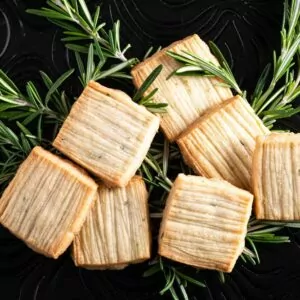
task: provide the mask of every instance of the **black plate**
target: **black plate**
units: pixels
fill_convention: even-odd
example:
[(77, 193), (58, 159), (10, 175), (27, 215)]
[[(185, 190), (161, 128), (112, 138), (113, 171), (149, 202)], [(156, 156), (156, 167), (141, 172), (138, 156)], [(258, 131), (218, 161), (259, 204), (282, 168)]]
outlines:
[[(251, 92), (263, 67), (270, 61), (273, 49), (278, 49), (280, 41), (279, 33), (281, 24), (283, 5), (283, 0), (103, 0), (103, 19), (110, 23), (112, 18), (121, 20), (122, 28), (122, 41), (132, 43), (132, 54), (142, 56), (149, 46), (166, 45), (175, 40), (196, 32), (206, 41), (214, 40), (222, 50), (233, 67), (234, 72), (243, 87)], [(123, 271), (115, 272), (89, 271), (75, 268), (68, 253), (56, 260), (48, 259), (35, 253), (1, 227), (0, 232), (0, 300), (80, 300), (103, 299), (125, 300), (162, 299), (157, 293), (164, 282), (159, 276), (151, 279), (142, 279), (141, 275), (145, 269), (145, 265), (130, 267)], [(68, 68), (69, 55), (60, 41), (60, 31), (46, 21), (26, 14), (25, 8), (40, 7), (44, 1), (30, 0), (0, 0), (0, 67), (9, 73), (19, 85), (29, 80), (38, 80), (38, 70), (44, 70), (55, 78)], [(295, 300), (300, 299), (300, 264), (299, 235), (290, 231), (292, 244), (264, 246), (259, 247), (262, 263), (255, 267), (238, 263), (225, 285), (220, 284), (217, 278), (209, 272), (207, 279), (208, 290), (194, 289), (195, 297), (190, 299), (247, 299), (251, 300), (268, 299)], [(299, 131), (299, 121), (297, 117), (286, 123)], [(91, 7), (102, 1), (90, 1)], [(70, 90), (79, 88), (74, 84)]]

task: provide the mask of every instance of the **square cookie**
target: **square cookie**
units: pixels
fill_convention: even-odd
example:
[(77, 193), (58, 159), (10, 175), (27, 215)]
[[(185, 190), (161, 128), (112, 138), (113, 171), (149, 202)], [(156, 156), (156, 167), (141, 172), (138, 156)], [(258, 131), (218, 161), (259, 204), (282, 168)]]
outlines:
[(11, 182), (2, 195), (0, 203), (0, 223), (34, 250), (49, 257), (56, 258), (62, 254), (72, 242), (75, 234), (79, 232), (84, 221), (97, 193), (97, 185), (86, 173), (68, 161), (61, 158), (39, 147), (35, 147), (31, 152), (26, 160), (22, 164)]
[(140, 262), (150, 258), (150, 235), (148, 205), (148, 195), (144, 181), (141, 177), (135, 176), (126, 187), (120, 188), (108, 188), (104, 185), (100, 185), (98, 191), (98, 197), (94, 206), (90, 211), (86, 221), (79, 235), (75, 237), (73, 245), (73, 259), (76, 265), (91, 269), (119, 269), (123, 268), (129, 264)]
[(254, 203), (256, 219), (291, 221), (300, 220), (300, 134), (286, 133), (274, 133), (268, 136), (258, 136), (253, 161), (253, 173), (252, 180), (255, 199)]
[(70, 113), (59, 132), (53, 144), (56, 148), (71, 159), (97, 176), (101, 179), (109, 186), (126, 186), (129, 181), (135, 174), (145, 157), (149, 149), (153, 139), (159, 127), (159, 118), (148, 111), (143, 107), (135, 103), (123, 92), (107, 88), (95, 82), (90, 82), (73, 106)]
[(198, 176), (179, 174), (175, 181), (168, 198), (160, 230), (159, 239), (159, 254), (167, 258), (186, 264), (205, 269), (212, 269), (227, 272), (231, 272), (239, 256), (242, 252), (244, 247), (248, 221), (250, 217), (252, 208), (253, 195), (248, 192), (238, 188), (225, 181), (217, 179), (209, 179)]
[(256, 115), (252, 108), (243, 98), (236, 96), (211, 110), (201, 118), (200, 118), (181, 135), (177, 141), (182, 154), (187, 164), (194, 169), (197, 174), (210, 178), (217, 178), (226, 180), (236, 186), (244, 189), (251, 190), (251, 182), (252, 160), (256, 142), (255, 139), (258, 135), (268, 134), (269, 130), (265, 127), (263, 123)]

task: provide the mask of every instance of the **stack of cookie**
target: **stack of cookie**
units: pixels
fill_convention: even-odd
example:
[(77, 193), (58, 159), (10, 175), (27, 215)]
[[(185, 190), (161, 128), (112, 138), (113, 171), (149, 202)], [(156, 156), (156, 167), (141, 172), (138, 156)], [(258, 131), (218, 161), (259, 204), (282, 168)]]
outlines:
[(76, 265), (91, 269), (121, 269), (128, 265), (149, 259), (151, 242), (148, 207), (148, 194), (143, 179), (136, 174), (148, 151), (159, 126), (169, 141), (177, 143), (187, 164), (192, 167), (196, 175), (178, 175), (168, 197), (159, 234), (159, 254), (176, 261), (202, 268), (231, 272), (237, 259), (243, 250), (253, 201), (257, 218), (272, 220), (300, 220), (300, 136), (293, 134), (271, 134), (246, 101), (241, 96), (233, 96), (231, 90), (220, 83), (219, 78), (188, 76), (169, 76), (180, 66), (166, 51), (178, 52), (191, 52), (218, 66), (218, 62), (207, 46), (196, 34), (175, 43), (157, 53), (132, 69), (134, 83), (138, 89), (157, 66), (162, 65), (163, 69), (146, 94), (158, 89), (153, 101), (168, 104), (166, 113), (158, 117), (132, 101), (130, 97), (121, 91), (108, 88), (91, 81), (77, 100), (52, 145), (68, 158), (62, 158), (39, 147), (35, 147), (3, 194), (0, 203), (0, 222), (35, 251), (54, 258), (58, 257), (73, 243), (73, 258)]

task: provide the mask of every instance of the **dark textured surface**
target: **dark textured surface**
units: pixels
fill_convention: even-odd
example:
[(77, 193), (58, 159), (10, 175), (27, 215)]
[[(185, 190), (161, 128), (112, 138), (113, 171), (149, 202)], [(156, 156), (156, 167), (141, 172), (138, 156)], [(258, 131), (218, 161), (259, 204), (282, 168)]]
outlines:
[[(112, 18), (120, 18), (122, 25), (122, 40), (132, 44), (132, 54), (142, 56), (150, 45), (166, 45), (175, 40), (195, 32), (199, 33), (204, 40), (214, 40), (225, 53), (243, 87), (251, 91), (261, 70), (270, 59), (272, 50), (279, 47), (279, 34), (282, 11), (282, 1), (275, 0), (110, 0), (103, 0), (103, 17), (109, 25)], [(37, 255), (4, 229), (0, 227), (0, 280), (1, 300), (56, 300), (128, 299), (132, 300), (161, 299), (157, 293), (164, 281), (159, 277), (150, 279), (142, 279), (141, 275), (146, 266), (142, 265), (129, 268), (120, 272), (108, 272), (88, 271), (75, 268), (68, 252), (56, 261)], [(69, 54), (60, 42), (60, 32), (45, 20), (27, 15), (24, 9), (41, 6), (44, 1), (30, 0), (0, 0), (0, 67), (7, 71), (20, 85), (28, 80), (38, 80), (38, 70), (44, 70), (55, 78), (68, 68)], [(213, 272), (207, 274), (207, 290), (194, 290), (195, 299), (238, 299), (266, 299), (295, 300), (300, 299), (300, 260), (299, 237), (290, 232), (293, 240), (292, 244), (264, 246), (260, 248), (262, 264), (256, 267), (239, 264), (231, 275), (227, 277), (227, 285), (221, 285)], [(299, 131), (299, 123), (289, 123)], [(91, 7), (102, 1), (90, 1)], [(79, 87), (73, 86), (75, 90)]]

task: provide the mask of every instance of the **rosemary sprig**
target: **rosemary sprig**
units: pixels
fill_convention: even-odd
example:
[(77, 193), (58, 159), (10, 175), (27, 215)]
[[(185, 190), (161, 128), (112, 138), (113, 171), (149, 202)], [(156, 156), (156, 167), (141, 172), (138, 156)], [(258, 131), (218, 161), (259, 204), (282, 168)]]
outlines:
[[(97, 6), (93, 15), (91, 13), (84, 0), (53, 0), (46, 2), (48, 6), (40, 9), (28, 9), (27, 12), (38, 16), (46, 17), (48, 20), (64, 30), (65, 37), (61, 40), (65, 42), (82, 41), (96, 42), (100, 44), (105, 56), (119, 60), (122, 62), (128, 61), (125, 55), (127, 51), (131, 46), (128, 43), (122, 50), (120, 42), (120, 21), (115, 22), (112, 29), (108, 31), (105, 30), (105, 23), (100, 21), (100, 6)], [(70, 43), (65, 46), (72, 50), (79, 52), (87, 53), (88, 51), (89, 45), (79, 45)]]
[(255, 265), (260, 263), (260, 259), (258, 251), (256, 247), (256, 243), (270, 243), (274, 244), (289, 243), (290, 241), (288, 236), (277, 235), (275, 234), (285, 227), (295, 227), (300, 228), (300, 224), (295, 223), (269, 222), (264, 222), (256, 220), (253, 216), (248, 224), (248, 231), (246, 237), (246, 244), (243, 252), (241, 255), (242, 260), (245, 262), (249, 262)]
[(107, 59), (105, 56), (99, 43), (97, 41), (89, 45), (87, 58), (86, 63), (86, 68), (82, 58), (79, 52), (75, 51), (75, 56), (79, 73), (80, 74), (79, 79), (84, 88), (90, 80), (98, 81), (104, 79), (108, 77), (115, 78), (131, 79), (131, 76), (124, 72), (124, 69), (128, 67), (128, 64), (133, 64), (136, 59), (131, 59), (127, 61), (117, 64), (113, 66), (109, 66), (107, 70), (103, 70), (103, 67), (106, 65)]
[[(130, 72), (130, 68), (139, 61), (135, 58), (126, 58), (125, 54), (130, 47), (129, 43), (124, 49), (121, 48), (120, 27), (120, 22), (116, 21), (113, 25), (112, 29), (107, 31), (105, 28), (105, 23), (100, 21), (100, 6), (97, 7), (93, 16), (88, 8), (84, 0), (50, 0), (46, 2), (48, 6), (40, 9), (30, 9), (26, 12), (47, 18), (51, 22), (62, 28), (65, 36), (62, 41), (67, 43), (65, 47), (75, 52), (75, 56), (80, 76), (79, 78), (83, 86), (86, 86), (89, 80), (100, 80), (109, 77), (127, 79), (131, 79)], [(80, 53), (85, 55), (86, 59), (82, 59)], [(84, 66), (84, 60), (86, 61), (86, 69)], [(120, 62), (112, 63), (111, 60)]]
[[(131, 79), (129, 72), (131, 67), (139, 61), (135, 58), (127, 59), (124, 53), (131, 47), (128, 45), (121, 51), (120, 30), (120, 22), (116, 21), (111, 30), (105, 31), (105, 23), (100, 23), (100, 7), (98, 6), (93, 17), (84, 0), (60, 0), (58, 1), (47, 1), (49, 8), (42, 8), (38, 10), (28, 10), (29, 13), (45, 17), (53, 23), (66, 30), (64, 33), (66, 37), (62, 39), (65, 42), (73, 41), (78, 43), (66, 44), (66, 47), (74, 51), (78, 69), (80, 74), (79, 80), (84, 87), (91, 80), (97, 81), (108, 77), (126, 79)], [(134, 97), (134, 101), (144, 106), (150, 111), (154, 113), (165, 113), (167, 104), (163, 103), (155, 103), (152, 98), (157, 91), (156, 89), (143, 98), (143, 95), (162, 70), (160, 65), (149, 76)], [(111, 58), (122, 61), (113, 65), (107, 60)], [(86, 64), (86, 68), (80, 53), (87, 53)], [(153, 52), (153, 47), (146, 52), (145, 58)], [(90, 41), (90, 43), (82, 45), (81, 41)]]
[(70, 77), (74, 70), (70, 70), (63, 74), (54, 83), (47, 74), (41, 71), (41, 76), (47, 90), (46, 96), (42, 96), (38, 91), (34, 83), (30, 81), (25, 86), (26, 93), (21, 93), (20, 91), (11, 79), (0, 69), (0, 119), (9, 121), (16, 120), (22, 121), (22, 125), (27, 125), (37, 119), (39, 124), (38, 131), (41, 131), (42, 118), (44, 118), (51, 123), (62, 123), (69, 111), (70, 106), (69, 101), (64, 92), (59, 92), (59, 89), (64, 82)]
[[(129, 74), (130, 68), (138, 62), (137, 58), (126, 59), (125, 52), (129, 49), (130, 45), (128, 45), (121, 51), (120, 32), (120, 21), (115, 22), (112, 30), (105, 31), (105, 23), (100, 23), (100, 7), (97, 8), (93, 17), (87, 6), (83, 0), (73, 0), (71, 1), (64, 0), (60, 1), (47, 1), (49, 8), (43, 8), (39, 10), (28, 10), (28, 12), (45, 17), (57, 25), (65, 29), (64, 33), (67, 37), (63, 38), (63, 41), (73, 41), (78, 43), (66, 44), (66, 47), (74, 51), (78, 69), (80, 74), (79, 79), (84, 88), (90, 80), (98, 81), (108, 77), (123, 79), (131, 79), (131, 75)], [(154, 113), (165, 113), (167, 104), (163, 103), (154, 103), (153, 97), (157, 90), (154, 90), (146, 96), (142, 97), (143, 94), (160, 73), (162, 67), (158, 67), (148, 78), (134, 96), (134, 100), (145, 107), (150, 111)], [(122, 61), (114, 65), (108, 60), (112, 58)], [(85, 65), (80, 53), (87, 54)], [(89, 44), (82, 45), (82, 40), (90, 40)], [(147, 57), (154, 49), (150, 48), (146, 55)]]
[(179, 68), (173, 73), (170, 75), (186, 76), (190, 76), (192, 75), (197, 76), (216, 77), (222, 80), (220, 84), (221, 85), (232, 88), (237, 94), (242, 95), (246, 94), (240, 88), (226, 60), (216, 45), (212, 42), (210, 42), (210, 47), (212, 51), (220, 62), (220, 65), (216, 65), (214, 62), (207, 61), (196, 55), (186, 51), (184, 51), (180, 54), (170, 51), (166, 53), (177, 61), (184, 64), (184, 66)]
[(296, 0), (292, 0), (290, 7), (287, 1), (285, 2), (283, 23), (281, 33), (281, 49), (279, 55), (274, 52), (273, 57), (273, 66), (272, 79), (268, 85), (268, 80), (271, 70), (270, 66), (268, 65), (262, 74), (252, 97), (252, 105), (255, 111), (264, 121), (270, 128), (277, 119), (286, 118), (300, 112), (300, 107), (296, 108), (292, 107), (291, 103), (300, 95), (300, 32), (299, 28), (300, 18), (300, 2)]
[(189, 299), (188, 293), (186, 289), (189, 283), (190, 284), (203, 288), (206, 286), (200, 279), (196, 279), (198, 272), (197, 268), (193, 268), (182, 265), (183, 266), (176, 266), (161, 257), (159, 257), (152, 262), (152, 266), (143, 274), (144, 277), (148, 277), (162, 273), (165, 280), (165, 285), (160, 291), (160, 295), (166, 294), (167, 292), (170, 293), (173, 299), (176, 300), (182, 299), (187, 300)]

